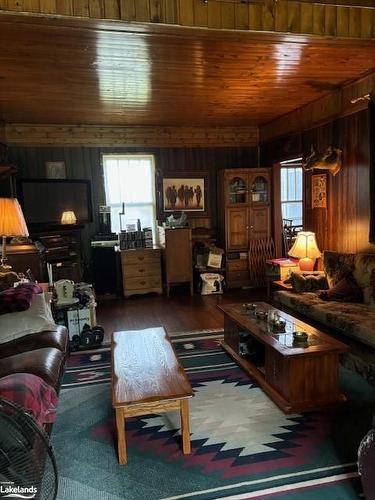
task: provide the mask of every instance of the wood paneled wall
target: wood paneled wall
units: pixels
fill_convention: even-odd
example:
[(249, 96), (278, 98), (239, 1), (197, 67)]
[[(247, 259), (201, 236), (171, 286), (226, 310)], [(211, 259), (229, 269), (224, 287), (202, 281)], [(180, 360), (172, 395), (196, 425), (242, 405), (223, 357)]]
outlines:
[[(102, 153), (133, 153), (138, 152), (151, 153), (155, 155), (155, 167), (162, 172), (198, 172), (205, 171), (209, 173), (209, 183), (208, 202), (210, 206), (210, 217), (202, 219), (192, 219), (192, 225), (215, 228), (217, 224), (217, 173), (219, 169), (242, 167), (254, 167), (258, 165), (257, 156), (257, 148), (244, 147), (239, 148), (111, 148), (87, 147), (10, 147), (10, 160), (18, 165), (20, 178), (45, 178), (45, 161), (65, 160), (67, 169), (67, 177), (75, 179), (90, 179), (92, 186), (92, 199), (94, 222), (86, 226), (84, 233), (85, 251), (87, 257), (89, 253), (89, 242), (91, 237), (98, 229), (98, 206), (105, 203), (105, 197), (101, 157)], [(35, 201), (40, 204), (40, 199)]]
[(1, 122), (0, 123), (0, 143), (6, 144), (6, 137), (5, 124)]
[(374, 36), (375, 24), (375, 10), (367, 8), (327, 5), (310, 3), (302, 3), (291, 0), (266, 0), (261, 3), (245, 3), (238, 0), (227, 2), (220, 0), (209, 0), (205, 3), (201, 0), (65, 0), (0, 0), (0, 10), (18, 12), (24, 12), (48, 15), (61, 15), (82, 18), (103, 19), (156, 24), (160, 23), (174, 25), (220, 29), (271, 31), (285, 33), (298, 33), (358, 38), (370, 38)]
[(348, 84), (308, 104), (263, 125), (259, 130), (260, 142), (269, 141), (277, 137), (293, 133), (297, 131), (301, 132), (347, 115), (349, 115), (367, 108), (368, 101), (362, 98), (374, 92), (375, 88), (375, 73), (373, 72), (364, 77)]
[(368, 239), (370, 206), (369, 201), (369, 127), (367, 110), (331, 122), (325, 125), (297, 134), (278, 139), (261, 145), (261, 164), (274, 163), (303, 154), (308, 154), (312, 144), (318, 151), (323, 152), (329, 145), (338, 146), (343, 150), (343, 165), (341, 171), (334, 177), (327, 173), (328, 187), (327, 209), (319, 208), (312, 209), (311, 178), (312, 172), (305, 173), (305, 229), (316, 232), (318, 244), (321, 250), (327, 249), (348, 252), (354, 252), (366, 250), (375, 251), (375, 246), (370, 244)]

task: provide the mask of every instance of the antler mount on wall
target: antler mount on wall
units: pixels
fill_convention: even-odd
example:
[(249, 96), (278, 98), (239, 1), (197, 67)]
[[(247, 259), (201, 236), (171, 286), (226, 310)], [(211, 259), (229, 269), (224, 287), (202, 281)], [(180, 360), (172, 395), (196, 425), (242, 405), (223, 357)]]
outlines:
[(335, 176), (340, 170), (342, 165), (342, 150), (333, 146), (329, 146), (323, 154), (316, 152), (313, 145), (311, 147), (311, 154), (302, 161), (302, 166), (305, 171), (308, 171), (316, 169), (323, 170), (328, 170), (331, 174)]

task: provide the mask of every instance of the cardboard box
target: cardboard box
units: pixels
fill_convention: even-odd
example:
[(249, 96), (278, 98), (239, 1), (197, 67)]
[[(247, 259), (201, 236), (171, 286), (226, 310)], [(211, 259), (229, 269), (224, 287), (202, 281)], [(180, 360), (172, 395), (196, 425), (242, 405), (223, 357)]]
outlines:
[(92, 308), (82, 308), (84, 309), (68, 310), (67, 313), (67, 326), (69, 333), (70, 340), (75, 335), (79, 335), (81, 332), (85, 324), (88, 324), (90, 327), (94, 325), (93, 319), (93, 315), (91, 309)]
[(222, 255), (221, 253), (217, 253), (209, 252), (207, 264), (208, 268), (209, 267), (220, 269), (222, 264)]

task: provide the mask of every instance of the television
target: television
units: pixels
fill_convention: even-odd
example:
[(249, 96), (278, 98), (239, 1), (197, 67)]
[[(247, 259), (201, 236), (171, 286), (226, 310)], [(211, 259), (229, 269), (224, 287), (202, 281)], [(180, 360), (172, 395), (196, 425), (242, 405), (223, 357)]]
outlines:
[(27, 224), (46, 225), (60, 224), (61, 220), (61, 216), (64, 211), (74, 211), (77, 219), (77, 224), (91, 222), (92, 218), (91, 185), (89, 180), (37, 179), (23, 179), (20, 183), (20, 188), (19, 197)]

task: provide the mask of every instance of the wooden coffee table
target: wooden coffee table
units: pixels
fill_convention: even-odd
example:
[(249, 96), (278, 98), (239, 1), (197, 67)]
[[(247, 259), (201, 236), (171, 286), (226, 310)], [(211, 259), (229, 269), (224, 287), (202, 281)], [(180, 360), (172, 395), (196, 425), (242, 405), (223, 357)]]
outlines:
[(112, 336), (112, 404), (116, 412), (116, 421), (118, 441), (118, 455), (120, 464), (125, 464), (127, 460), (125, 429), (125, 418), (130, 417), (172, 411), (179, 411), (181, 416), (181, 428), (183, 453), (188, 455), (191, 451), (189, 424), (189, 409), (188, 398), (193, 396), (192, 388), (183, 368), (178, 359), (168, 336), (164, 329), (159, 327), (142, 330), (114, 332)]
[[(267, 311), (271, 309), (277, 312), (286, 322), (285, 333), (269, 332), (267, 321), (256, 319), (253, 313), (245, 311), (241, 304), (231, 304), (217, 307), (224, 312), (224, 340), (221, 345), (234, 359), (241, 367), (253, 377), (268, 396), (286, 413), (307, 411), (334, 404), (341, 401), (345, 401), (345, 396), (339, 393), (338, 382), (339, 355), (349, 350), (346, 345), (302, 321), (266, 303), (256, 302), (258, 307)], [(240, 355), (240, 338), (244, 335), (249, 336), (250, 355)], [(293, 331), (304, 331), (308, 333), (308, 339), (305, 344), (295, 343), (293, 337)]]

